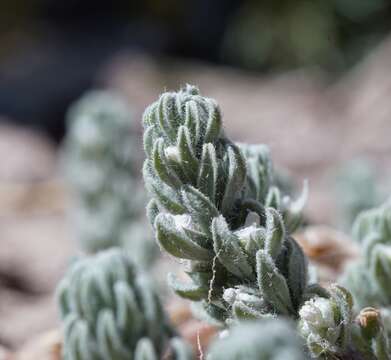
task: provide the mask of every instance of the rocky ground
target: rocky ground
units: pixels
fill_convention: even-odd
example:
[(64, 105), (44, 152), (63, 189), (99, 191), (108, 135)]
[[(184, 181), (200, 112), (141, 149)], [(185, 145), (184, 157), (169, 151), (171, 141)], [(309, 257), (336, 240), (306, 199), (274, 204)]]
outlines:
[[(140, 55), (128, 54), (118, 57), (101, 73), (100, 82), (123, 93), (133, 108), (135, 118), (140, 119), (143, 110), (163, 89), (175, 89), (180, 85), (191, 83), (199, 85), (203, 94), (217, 99), (222, 108), (227, 131), (234, 140), (269, 143), (278, 166), (287, 168), (298, 181), (310, 179), (310, 199), (306, 211), (314, 224), (338, 224), (338, 215), (333, 187), (333, 174), (336, 168), (351, 158), (364, 155), (374, 161), (382, 180), (386, 181), (391, 163), (391, 105), (389, 98), (391, 91), (391, 79), (388, 68), (391, 61), (391, 41), (384, 44), (361, 64), (331, 86), (322, 75), (313, 71), (302, 71), (281, 75), (264, 77), (227, 68), (217, 68), (203, 64), (189, 64), (166, 60), (158, 61)], [(19, 349), (41, 333), (56, 328), (58, 323), (53, 294), (55, 286), (73, 256), (77, 254), (77, 247), (67, 221), (69, 197), (61, 177), (58, 149), (43, 135), (9, 125), (0, 125), (0, 152), (2, 156), (0, 168), (0, 344), (12, 349)], [(315, 240), (321, 249), (312, 247), (313, 232), (304, 236), (303, 244), (317, 256), (325, 249), (332, 255), (336, 245), (329, 247), (326, 232), (321, 241)], [(173, 317), (180, 317), (181, 310), (172, 310)], [(340, 234), (331, 237), (340, 239)], [(195, 328), (200, 325), (185, 325)]]

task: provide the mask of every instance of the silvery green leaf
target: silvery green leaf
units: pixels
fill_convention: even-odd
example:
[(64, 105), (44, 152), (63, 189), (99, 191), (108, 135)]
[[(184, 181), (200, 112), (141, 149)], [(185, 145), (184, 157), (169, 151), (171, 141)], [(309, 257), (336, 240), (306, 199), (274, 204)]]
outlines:
[(281, 208), (282, 201), (281, 194), (280, 190), (276, 187), (274, 186), (270, 188), (265, 201), (265, 206), (268, 207), (274, 208), (278, 210), (282, 209)]
[(217, 183), (218, 170), (218, 166), (215, 148), (212, 144), (208, 143), (209, 144), (204, 144), (203, 149), (198, 178), (197, 184), (197, 188), (204, 194), (215, 204), (216, 189)]
[(157, 239), (161, 247), (165, 249), (167, 252), (176, 257), (184, 259), (201, 260), (206, 260), (214, 258), (210, 251), (198, 245), (186, 236), (183, 232), (179, 231), (172, 216), (164, 214), (159, 214), (155, 221), (155, 226)]
[(354, 223), (352, 232), (354, 239), (361, 243), (365, 241), (368, 236), (372, 236), (372, 234), (377, 233), (386, 241), (391, 238), (391, 199), (390, 199), (379, 207), (364, 211), (360, 213)]
[(144, 164), (143, 171), (144, 178), (146, 179), (146, 185), (147, 189), (151, 195), (155, 197), (155, 200), (159, 202), (159, 204), (169, 211), (174, 214), (182, 214), (186, 212), (186, 208), (182, 205), (177, 192), (164, 183), (153, 173), (152, 166), (151, 162), (147, 160)]
[(184, 225), (183, 230), (188, 237), (194, 242), (203, 247), (208, 249), (212, 248), (212, 239), (210, 238), (204, 233), (195, 229), (185, 226)]
[(205, 300), (198, 302), (192, 302), (191, 307), (192, 311), (195, 317), (208, 323), (218, 326), (222, 326), (225, 322), (227, 318), (227, 314), (224, 308), (216, 305)]
[(170, 186), (174, 188), (179, 188), (181, 185), (181, 183), (177, 176), (172, 172), (168, 164), (164, 150), (164, 140), (161, 138), (156, 140), (154, 144), (152, 156), (153, 160), (153, 168), (156, 172), (156, 173), (163, 182)]
[(190, 360), (194, 359), (194, 355), (192, 349), (189, 344), (188, 344), (178, 337), (174, 337), (170, 342), (170, 348), (172, 349), (173, 355), (175, 360)]
[(307, 282), (308, 274), (307, 272), (308, 268), (307, 260), (301, 248), (293, 238), (289, 238), (289, 252), (290, 254), (288, 258), (288, 275), (287, 279), (289, 288), (292, 295), (292, 301), (297, 309), (298, 305), (299, 306), (303, 299), (303, 295), (307, 286)]
[(191, 101), (186, 102), (185, 109), (185, 125), (188, 130), (189, 130), (193, 145), (196, 146), (200, 140), (201, 122), (200, 118), (199, 109), (196, 102), (193, 100), (189, 100)]
[(390, 288), (391, 280), (391, 246), (377, 244), (374, 248), (372, 254), (372, 262), (371, 271), (373, 275), (373, 278), (379, 286), (379, 290), (384, 294), (388, 301), (388, 304), (391, 304), (391, 286)]
[(293, 324), (284, 319), (274, 319), (270, 318), (261, 320), (245, 322), (231, 328), (225, 335), (215, 339), (212, 343), (209, 348), (208, 360), (280, 360), (304, 360), (308, 359), (302, 347), (302, 343), (295, 330)]
[(246, 177), (246, 172), (247, 172), (245, 160), (239, 149), (234, 145), (230, 145), (227, 150), (228, 158), (228, 176), (223, 199), (222, 204), (222, 214), (229, 214), (232, 212), (236, 199), (240, 196)]
[(171, 288), (181, 297), (195, 301), (199, 301), (207, 297), (209, 291), (208, 287), (198, 285), (193, 283), (187, 284), (182, 283), (178, 281), (177, 277), (173, 274), (169, 272), (168, 279), (168, 283)]
[(337, 304), (341, 318), (340, 323), (340, 328), (339, 343), (342, 348), (346, 348), (350, 342), (352, 321), (353, 311), (352, 313), (353, 303), (353, 299), (350, 293), (344, 288), (340, 286), (334, 285), (330, 288), (331, 295)]
[(89, 359), (98, 360), (99, 358), (96, 352), (92, 347), (93, 346), (92, 339), (87, 322), (81, 321), (75, 317), (68, 317), (65, 321), (64, 325), (64, 329), (65, 337), (63, 354), (65, 359), (76, 360), (87, 360)]
[(102, 310), (98, 315), (96, 332), (98, 347), (99, 345), (99, 352), (103, 358), (114, 358), (122, 359), (130, 355), (123, 346), (121, 342), (121, 336), (119, 330), (115, 324), (115, 320), (112, 313), (107, 310)]
[(259, 312), (251, 307), (247, 305), (242, 302), (235, 302), (233, 306), (232, 307), (232, 312), (235, 318), (241, 320), (253, 320), (257, 319), (262, 318), (262, 313)]
[(64, 280), (60, 282), (60, 283), (57, 287), (56, 292), (56, 296), (58, 300), (58, 305), (61, 317), (62, 318), (64, 318), (71, 310), (69, 302), (68, 287), (68, 281)]
[(330, 293), (328, 291), (318, 284), (311, 284), (306, 287), (303, 297), (304, 300), (309, 300), (314, 297), (319, 297), (328, 298), (330, 297)]
[(153, 226), (155, 222), (155, 220), (157, 216), (160, 212), (158, 205), (156, 200), (153, 199), (148, 202), (146, 209), (147, 218), (148, 218), (150, 224)]
[[(83, 277), (79, 283), (84, 282), (84, 287), (80, 286), (79, 293), (80, 291), (77, 303), (78, 303), (77, 307), (84, 318), (88, 321), (93, 321), (97, 313), (101, 307), (104, 307), (106, 302), (102, 293), (102, 289), (99, 285), (99, 282), (95, 280), (94, 274), (89, 273), (85, 272)], [(89, 300), (94, 297), (94, 302)]]
[(282, 245), (285, 239), (285, 230), (284, 226), (283, 221), (280, 215), (275, 209), (271, 208), (266, 208), (266, 232), (265, 245), (265, 249), (274, 260), (279, 253)]
[[(257, 250), (264, 248), (265, 244), (265, 229), (261, 227), (254, 225), (250, 225), (236, 231), (234, 233), (238, 238), (241, 246), (247, 254), (255, 254)], [(253, 263), (255, 263), (255, 259), (249, 260)]]
[(221, 116), (220, 111), (216, 102), (212, 100), (209, 100), (207, 104), (208, 105), (208, 109), (207, 109), (209, 117), (205, 132), (204, 143), (211, 143), (215, 142), (218, 137), (219, 137), (221, 129)]
[(270, 255), (263, 250), (259, 250), (256, 255), (257, 263), (257, 275), (258, 285), (262, 295), (279, 313), (288, 315), (294, 313), (294, 309), (291, 300), (289, 289), (286, 280), (276, 267), (273, 260)]
[(119, 327), (123, 333), (126, 333), (129, 338), (135, 337), (142, 332), (144, 325), (143, 321), (144, 321), (143, 317), (139, 310), (139, 307), (134, 290), (130, 287), (124, 282), (119, 282), (114, 284), (115, 301), (115, 305), (117, 310), (116, 316), (116, 320)]
[(302, 213), (305, 206), (307, 202), (309, 189), (308, 185), (308, 181), (304, 181), (303, 188), (301, 195), (294, 201), (288, 203), (288, 205), (284, 205), (285, 209), (284, 208), (285, 221), (288, 232), (291, 233), (295, 231), (299, 226), (302, 220)]
[(157, 125), (156, 117), (156, 113), (155, 110), (157, 106), (157, 103), (152, 103), (154, 104), (149, 105), (145, 110), (142, 117), (142, 122), (145, 128)]
[(192, 217), (195, 223), (198, 223), (200, 227), (206, 234), (210, 234), (210, 228), (211, 222), (214, 217), (218, 216), (218, 211), (214, 204), (203, 194), (198, 190), (191, 186), (182, 186), (182, 195), (183, 203), (188, 211)]
[(223, 217), (221, 216), (213, 219), (212, 226), (212, 230), (214, 246), (214, 250), (218, 259), (219, 259), (222, 265), (230, 272), (242, 279), (254, 280), (255, 276), (254, 272), (245, 254), (241, 248), (237, 237), (229, 230), (228, 225)]
[(248, 196), (260, 202), (265, 203), (266, 196), (272, 183), (273, 173), (272, 165), (269, 148), (265, 145), (256, 145), (238, 144), (243, 151), (248, 167), (248, 175), (247, 179), (248, 187), (247, 191), (249, 195)]
[(171, 93), (164, 93), (160, 98), (158, 104), (156, 108), (156, 117), (159, 123), (160, 127), (164, 133), (166, 137), (172, 144), (175, 143), (176, 138), (176, 134), (174, 126), (175, 122), (175, 117), (172, 111), (174, 109), (173, 102), (174, 100)]
[(148, 157), (152, 157), (154, 142), (156, 134), (155, 135), (155, 130), (154, 126), (150, 126), (145, 130), (143, 138), (144, 149)]
[(178, 133), (177, 146), (179, 153), (180, 162), (182, 166), (184, 172), (189, 179), (191, 179), (191, 183), (195, 184), (197, 180), (197, 176), (198, 172), (199, 162), (195, 155), (193, 151), (189, 131), (185, 126), (180, 126)]
[(147, 338), (143, 338), (138, 341), (135, 352), (134, 356), (134, 360), (158, 360), (155, 350), (151, 341)]

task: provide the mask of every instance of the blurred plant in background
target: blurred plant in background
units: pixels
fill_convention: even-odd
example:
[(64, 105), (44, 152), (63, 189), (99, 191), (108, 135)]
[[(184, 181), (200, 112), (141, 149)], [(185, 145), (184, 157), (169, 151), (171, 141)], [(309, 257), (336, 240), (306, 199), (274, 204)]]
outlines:
[(302, 341), (298, 336), (292, 323), (282, 319), (276, 320), (269, 319), (256, 322), (251, 322), (238, 325), (226, 334), (222, 335), (222, 338), (217, 340), (212, 344), (208, 355), (207, 360), (226, 360), (249, 359), (267, 360), (271, 359), (276, 360), (304, 360), (308, 357), (304, 354)]
[(190, 347), (175, 335), (175, 333), (169, 324), (157, 294), (153, 291), (148, 279), (138, 273), (136, 267), (125, 253), (118, 249), (110, 249), (101, 252), (97, 255), (80, 260), (70, 268), (58, 288), (58, 299), (64, 327), (64, 340), (63, 355), (65, 360), (155, 360), (160, 359), (166, 351), (169, 342), (175, 355), (172, 359), (183, 360), (189, 360), (193, 358)]
[(361, 1), (345, 0), (332, 0), (328, 1), (318, 0), (263, 0), (259, 1), (247, 0), (233, 17), (231, 24), (227, 29), (222, 48), (222, 55), (233, 63), (255, 70), (275, 70), (312, 65), (317, 65), (329, 70), (341, 70), (355, 63), (368, 49), (379, 41), (390, 29), (391, 8), (389, 3), (384, 0), (365, 0)]
[(340, 208), (341, 214), (340, 218), (344, 220), (343, 226), (350, 228), (358, 215), (363, 211), (374, 207), (380, 203), (380, 199), (384, 198), (377, 180), (377, 175), (373, 164), (368, 160), (362, 158), (358, 158), (344, 164), (337, 173), (336, 180), (336, 193), (338, 205)]
[(64, 162), (67, 178), (74, 196), (74, 206), (72, 210), (71, 217), (75, 225), (76, 236), (85, 251), (91, 253), (114, 246), (121, 246), (129, 249), (132, 256), (141, 264), (147, 264), (152, 260), (156, 250), (148, 226), (143, 219), (146, 198), (143, 187), (139, 179), (141, 172), (141, 142), (137, 135), (130, 110), (125, 102), (118, 96), (109, 92), (93, 91), (88, 93), (72, 106), (68, 115), (68, 121), (69, 129), (64, 148)]
[(348, 267), (341, 281), (352, 291), (357, 307), (372, 306), (379, 308), (391, 308), (391, 289), (390, 285), (391, 281), (391, 199), (381, 206), (362, 212), (357, 218), (353, 227), (353, 238), (360, 244), (361, 248), (362, 258)]

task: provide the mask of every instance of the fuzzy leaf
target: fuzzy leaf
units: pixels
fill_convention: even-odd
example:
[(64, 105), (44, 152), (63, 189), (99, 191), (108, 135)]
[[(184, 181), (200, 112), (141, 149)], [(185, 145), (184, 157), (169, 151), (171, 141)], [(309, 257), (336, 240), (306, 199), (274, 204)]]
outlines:
[(235, 202), (243, 188), (244, 183), (246, 178), (246, 165), (245, 160), (238, 147), (233, 145), (228, 147), (227, 151), (228, 157), (228, 177), (226, 185), (223, 199), (222, 204), (222, 211), (224, 215), (229, 214), (232, 212)]
[(137, 337), (142, 331), (144, 326), (143, 321), (142, 315), (140, 311), (134, 291), (124, 282), (118, 282), (114, 285), (114, 289), (116, 304), (116, 320), (119, 328), (130, 338)]
[(213, 219), (212, 226), (212, 230), (214, 245), (214, 250), (222, 265), (230, 272), (242, 279), (254, 280), (255, 278), (252, 268), (239, 244), (239, 240), (229, 229), (225, 219), (221, 216)]
[(215, 147), (211, 144), (204, 144), (200, 168), (197, 185), (197, 188), (205, 195), (214, 203), (215, 203), (218, 169), (218, 165), (217, 161)]
[(185, 207), (181, 203), (177, 192), (164, 183), (153, 173), (152, 166), (151, 162), (147, 160), (144, 164), (143, 171), (145, 182), (147, 188), (150, 193), (160, 205), (169, 211), (173, 214), (182, 214), (186, 212)]
[(212, 242), (210, 238), (205, 234), (203, 232), (192, 229), (187, 227), (183, 227), (183, 230), (188, 237), (194, 242), (201, 246), (201, 247), (208, 248), (208, 249), (212, 248)]
[(155, 134), (155, 130), (154, 126), (150, 126), (145, 130), (143, 138), (144, 150), (148, 157), (152, 157), (153, 148), (154, 144)]
[(149, 223), (153, 226), (155, 222), (155, 220), (158, 214), (160, 213), (157, 202), (157, 201), (153, 199), (149, 201), (146, 208), (146, 212)]
[(271, 208), (266, 208), (266, 230), (265, 249), (272, 258), (276, 259), (277, 255), (280, 253), (281, 247), (285, 239), (285, 230), (283, 222), (281, 217), (279, 213), (275, 209)]
[(155, 350), (151, 341), (147, 338), (143, 338), (138, 341), (135, 352), (134, 359), (135, 360), (158, 360)]
[(126, 350), (121, 343), (121, 336), (115, 324), (115, 320), (111, 311), (104, 310), (99, 313), (97, 323), (96, 335), (99, 348), (99, 351), (103, 358), (111, 359), (122, 358), (126, 357)]
[(294, 313), (293, 305), (291, 300), (288, 286), (286, 281), (275, 265), (273, 260), (270, 255), (263, 250), (259, 250), (256, 255), (257, 263), (257, 271), (258, 285), (262, 295), (276, 310), (277, 312), (288, 315)]
[(176, 257), (184, 259), (199, 260), (210, 260), (213, 256), (207, 249), (203, 248), (190, 240), (185, 234), (178, 230), (172, 216), (164, 214), (159, 214), (156, 219), (155, 224), (156, 233), (157, 239), (161, 247), (164, 248), (167, 252)]
[(265, 314), (261, 312), (242, 302), (235, 302), (232, 308), (232, 311), (236, 319), (243, 320), (256, 320), (270, 318), (274, 318), (274, 316), (270, 314)]
[(189, 100), (191, 101), (186, 102), (185, 109), (185, 125), (188, 130), (189, 130), (193, 145), (196, 146), (198, 143), (200, 139), (200, 129), (201, 127), (199, 111), (197, 104), (194, 100)]
[(169, 93), (164, 93), (160, 98), (156, 110), (156, 114), (160, 127), (164, 133), (166, 137), (170, 140), (171, 143), (174, 143), (176, 138), (176, 133), (173, 124), (175, 124), (175, 118), (172, 113), (172, 109), (174, 108), (173, 103), (173, 96)]
[(352, 314), (353, 300), (351, 294), (347, 290), (342, 287), (334, 285), (330, 289), (331, 297), (336, 301), (341, 317), (340, 324), (341, 326), (339, 339), (339, 344), (343, 349), (347, 347), (350, 342), (351, 331), (352, 321)]
[(270, 188), (266, 198), (265, 205), (265, 206), (273, 208), (279, 210), (281, 209), (281, 204), (282, 202), (281, 197), (281, 193), (279, 189), (276, 187), (274, 186)]
[(203, 194), (195, 188), (191, 186), (183, 186), (182, 193), (183, 203), (195, 222), (199, 224), (202, 229), (206, 234), (210, 234), (210, 226), (211, 222), (214, 217), (218, 216), (218, 211), (214, 204)]
[(207, 297), (209, 288), (194, 284), (195, 283), (189, 284), (185, 284), (178, 281), (177, 277), (173, 274), (169, 272), (168, 279), (168, 283), (171, 288), (180, 296), (187, 299), (195, 301), (199, 301)]
[(372, 257), (372, 262), (371, 271), (375, 280), (379, 286), (380, 289), (384, 294), (390, 303), (391, 301), (391, 289), (390, 285), (391, 277), (391, 253), (390, 246), (378, 244), (373, 248), (371, 259)]
[(155, 141), (153, 151), (153, 167), (160, 179), (165, 183), (170, 186), (174, 188), (179, 188), (181, 184), (180, 180), (178, 179), (176, 175), (172, 173), (168, 164), (164, 150), (164, 140), (160, 138)]
[(195, 185), (197, 178), (199, 162), (195, 155), (192, 148), (192, 144), (189, 132), (185, 126), (181, 126), (178, 133), (177, 148), (178, 148), (180, 161), (184, 172), (189, 179), (191, 179), (191, 182)]
[(288, 276), (287, 280), (292, 296), (292, 300), (296, 308), (300, 305), (303, 299), (303, 295), (307, 285), (307, 271), (308, 267), (307, 260), (301, 248), (294, 239), (290, 238), (289, 241), (289, 250), (290, 254), (288, 258)]
[(221, 128), (221, 116), (220, 111), (217, 104), (214, 101), (210, 100), (208, 102), (208, 110), (209, 116), (207, 125), (204, 139), (204, 143), (214, 143), (220, 134)]

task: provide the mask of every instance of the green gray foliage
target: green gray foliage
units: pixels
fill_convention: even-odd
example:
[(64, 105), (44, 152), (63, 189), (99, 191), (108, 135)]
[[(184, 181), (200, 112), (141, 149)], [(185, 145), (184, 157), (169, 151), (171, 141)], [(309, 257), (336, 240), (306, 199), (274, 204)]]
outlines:
[[(307, 259), (291, 234), (300, 225), (301, 213), (307, 195), (306, 185), (301, 197), (294, 202), (285, 194), (276, 180), (268, 148), (263, 145), (234, 144), (224, 133), (219, 107), (214, 100), (201, 96), (197, 88), (189, 85), (178, 92), (167, 92), (145, 110), (144, 117), (144, 147), (147, 157), (144, 164), (144, 180), (152, 198), (147, 207), (147, 214), (153, 226), (160, 248), (183, 263), (190, 281), (182, 284), (173, 274), (168, 275), (169, 284), (177, 294), (192, 301), (194, 309), (202, 319), (227, 326), (231, 336), (212, 345), (209, 359), (273, 358), (278, 359), (295, 352), (284, 349), (284, 342), (277, 348), (269, 336), (269, 329), (279, 328), (280, 318), (287, 317), (298, 321), (298, 331), (305, 341), (309, 356), (320, 359), (338, 359), (387, 360), (389, 352), (387, 335), (379, 312), (365, 309), (355, 318), (352, 296), (345, 288), (333, 285), (328, 291), (316, 283), (309, 284), (307, 278)], [(295, 339), (281, 328), (281, 333), (286, 335), (287, 344)], [(262, 321), (254, 325), (243, 325), (244, 320)], [(356, 232), (361, 234), (366, 231), (365, 226), (358, 226)], [(383, 251), (375, 251), (378, 257), (388, 255)], [(379, 272), (387, 272), (386, 268), (377, 266)], [(385, 259), (376, 262), (383, 264)]]
[(113, 246), (132, 246), (132, 253), (143, 259), (147, 259), (146, 253), (154, 253), (154, 243), (149, 239), (153, 236), (148, 232), (148, 226), (144, 224), (144, 231), (139, 231), (141, 220), (144, 208), (144, 190), (138, 179), (141, 167), (141, 158), (139, 148), (140, 142), (137, 137), (130, 110), (124, 100), (114, 93), (102, 91), (93, 91), (88, 93), (73, 105), (68, 114), (68, 131), (64, 149), (64, 162), (67, 178), (73, 194), (74, 205), (71, 213), (76, 235), (84, 250), (88, 252), (94, 252)]
[(306, 302), (300, 310), (299, 331), (304, 338), (311, 355), (316, 358), (332, 358), (332, 356), (342, 355), (348, 353), (350, 344), (351, 329), (353, 322), (352, 299), (350, 294), (345, 289), (335, 286), (330, 289), (330, 296), (326, 298), (318, 296), (314, 297)]
[(183, 261), (191, 281), (188, 285), (181, 283), (171, 274), (169, 280), (171, 286), (180, 296), (200, 302), (211, 317), (221, 322), (233, 318), (261, 317), (272, 314), (296, 315), (307, 284), (307, 263), (301, 249), (290, 235), (300, 224), (300, 215), (306, 199), (306, 189), (298, 200), (293, 201), (276, 186), (269, 150), (264, 146), (236, 144), (226, 137), (222, 125), (220, 109), (214, 100), (201, 96), (197, 88), (189, 85), (178, 92), (167, 92), (145, 110), (143, 119), (144, 125), (144, 146), (147, 158), (144, 164), (144, 180), (152, 198), (148, 208), (149, 217), (153, 225), (159, 245), (169, 254)]
[(391, 202), (390, 200), (381, 206), (364, 212), (359, 215), (353, 226), (353, 237), (357, 240), (361, 247), (362, 256), (360, 260), (348, 267), (341, 281), (351, 290), (358, 307), (364, 307), (371, 306), (380, 308), (391, 306), (391, 290), (390, 286), (391, 280)]
[(77, 262), (71, 267), (59, 286), (57, 293), (63, 322), (64, 336), (63, 356), (65, 360), (156, 360), (161, 358), (170, 341), (172, 345), (174, 359), (182, 360), (193, 359), (190, 350), (180, 339), (176, 338), (167, 321), (159, 300), (146, 278), (138, 274), (134, 265), (123, 251), (115, 248), (103, 251), (92, 257), (88, 257)]
[(372, 163), (368, 160), (364, 159), (355, 159), (344, 164), (342, 168), (338, 171), (336, 179), (336, 194), (339, 206), (341, 210), (342, 225), (346, 226), (350, 228), (358, 215), (363, 211), (370, 209), (378, 205), (380, 202), (382, 192), (376, 180), (376, 173)]
[(282, 319), (275, 319), (247, 323), (239, 325), (229, 330), (229, 334), (220, 339), (216, 340), (211, 346), (206, 360), (240, 360), (244, 359), (249, 360), (304, 360), (308, 358), (303, 351), (303, 345), (292, 324)]
[(374, 360), (387, 360), (391, 359), (388, 336), (385, 330), (383, 321), (379, 311), (372, 308), (368, 308), (362, 309), (356, 318), (354, 318), (353, 303), (353, 299), (349, 291), (339, 286), (333, 285), (330, 288), (326, 297), (318, 296), (314, 297), (306, 302), (300, 310), (300, 317), (298, 329), (301, 336), (305, 339), (307, 347), (311, 356), (316, 359), (351, 359)]

